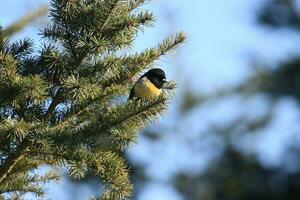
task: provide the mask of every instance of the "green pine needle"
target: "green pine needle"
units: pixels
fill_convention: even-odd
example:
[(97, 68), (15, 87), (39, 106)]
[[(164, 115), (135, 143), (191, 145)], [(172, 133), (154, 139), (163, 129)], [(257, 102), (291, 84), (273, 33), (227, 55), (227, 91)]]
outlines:
[(155, 47), (129, 54), (128, 50), (132, 45), (139, 31), (143, 31), (145, 27), (153, 26), (155, 19), (153, 13), (138, 8), (149, 1), (141, 0), (51, 0), (50, 15), (52, 23), (46, 26), (40, 33), (44, 39), (37, 46), (28, 38), (15, 42), (8, 41), (7, 36), (12, 34), (41, 13), (37, 13), (21, 20), (17, 27), (9, 27), (4, 31), (0, 28), (0, 149), (1, 156), (0, 163), (0, 199), (4, 193), (11, 198), (15, 197), (19, 198), (29, 192), (41, 197), (45, 194), (43, 183), (59, 179), (58, 175), (51, 172), (44, 175), (37, 174), (34, 170), (45, 165), (67, 169), (72, 177), (78, 179), (84, 178), (88, 172), (98, 176), (106, 190), (99, 199), (126, 199), (132, 196), (132, 186), (129, 179), (129, 170), (120, 154), (132, 144), (136, 142), (138, 132), (148, 125), (157, 121), (165, 112), (176, 87), (175, 82), (169, 82), (163, 86), (163, 94), (153, 101), (133, 100), (126, 101), (128, 92), (133, 83), (134, 77), (147, 69), (151, 68), (160, 57), (173, 51), (184, 42), (186, 37), (183, 32), (167, 38)]

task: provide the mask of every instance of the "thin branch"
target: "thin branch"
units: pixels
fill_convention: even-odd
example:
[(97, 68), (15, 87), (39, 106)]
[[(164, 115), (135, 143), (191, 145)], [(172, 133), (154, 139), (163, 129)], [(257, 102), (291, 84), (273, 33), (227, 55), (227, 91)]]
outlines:
[[(28, 139), (24, 138), (24, 139), (14, 153), (9, 156), (1, 167), (0, 172), (0, 183), (6, 178), (18, 162), (23, 158), (25, 153), (29, 150), (30, 143)], [(47, 120), (52, 112), (54, 111), (56, 107), (60, 102), (60, 92), (58, 91), (52, 102), (49, 107), (44, 116), (44, 120)]]
[(0, 174), (0, 183), (5, 179), (12, 170), (17, 163), (24, 157), (24, 153), (28, 150), (29, 144), (30, 144), (28, 140), (23, 140), (23, 141), (17, 149), (15, 153), (11, 154), (10, 156), (1, 167)]
[(99, 30), (99, 32), (102, 32), (105, 28), (111, 18), (111, 17), (113, 13), (113, 12), (117, 6), (117, 5), (119, 1), (120, 0), (114, 0), (112, 7), (107, 16), (105, 20), (101, 26)]
[(27, 25), (38, 18), (45, 15), (47, 13), (48, 9), (48, 7), (46, 6), (41, 6), (41, 7), (34, 11), (26, 15), (20, 20), (15, 22), (9, 26), (3, 31), (4, 35), (5, 38), (10, 37), (15, 33), (19, 32), (21, 30)]
[(54, 97), (44, 116), (44, 120), (47, 120), (49, 118), (51, 113), (55, 110), (57, 105), (61, 102), (60, 90), (58, 90), (56, 95)]

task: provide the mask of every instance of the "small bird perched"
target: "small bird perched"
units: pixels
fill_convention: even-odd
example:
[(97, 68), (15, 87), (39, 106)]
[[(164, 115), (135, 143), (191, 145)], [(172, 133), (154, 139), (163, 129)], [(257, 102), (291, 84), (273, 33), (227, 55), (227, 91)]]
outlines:
[(160, 95), (162, 91), (161, 89), (164, 83), (167, 83), (165, 74), (163, 70), (158, 68), (153, 68), (140, 77), (131, 90), (129, 97), (129, 99), (135, 98), (149, 101), (154, 99)]

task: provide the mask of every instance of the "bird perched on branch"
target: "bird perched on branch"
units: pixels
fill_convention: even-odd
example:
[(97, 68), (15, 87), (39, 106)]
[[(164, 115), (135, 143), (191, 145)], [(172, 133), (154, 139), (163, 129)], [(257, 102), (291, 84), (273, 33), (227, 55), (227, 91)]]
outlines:
[(129, 99), (131, 99), (135, 98), (145, 100), (149, 100), (149, 101), (154, 99), (160, 95), (162, 91), (161, 87), (162, 89), (163, 84), (167, 82), (166, 79), (165, 72), (161, 69), (157, 68), (153, 68), (140, 77), (131, 90), (129, 97)]

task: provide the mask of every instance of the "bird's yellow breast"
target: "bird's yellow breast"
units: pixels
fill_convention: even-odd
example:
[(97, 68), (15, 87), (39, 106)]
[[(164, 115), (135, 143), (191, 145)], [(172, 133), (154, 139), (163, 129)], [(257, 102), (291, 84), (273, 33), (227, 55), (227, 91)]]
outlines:
[(157, 88), (148, 78), (144, 77), (140, 79), (139, 79), (136, 84), (134, 88), (135, 96), (140, 98), (148, 100), (152, 100), (157, 97), (161, 94), (161, 89)]

